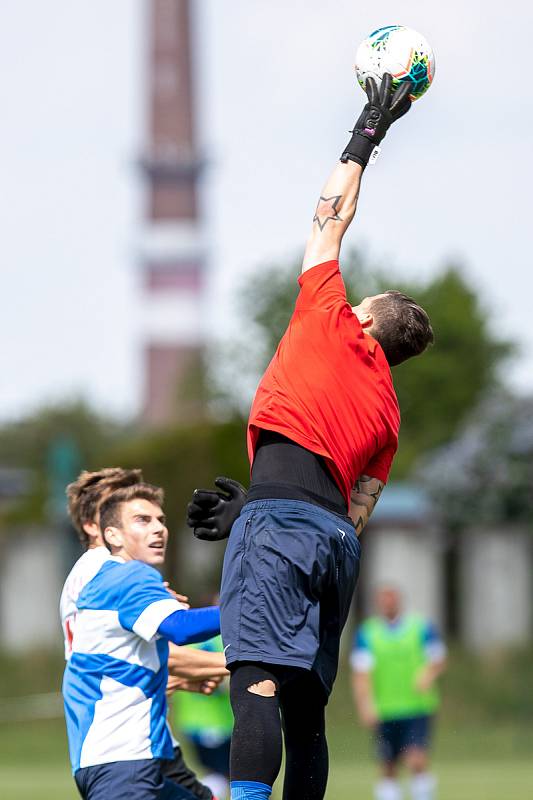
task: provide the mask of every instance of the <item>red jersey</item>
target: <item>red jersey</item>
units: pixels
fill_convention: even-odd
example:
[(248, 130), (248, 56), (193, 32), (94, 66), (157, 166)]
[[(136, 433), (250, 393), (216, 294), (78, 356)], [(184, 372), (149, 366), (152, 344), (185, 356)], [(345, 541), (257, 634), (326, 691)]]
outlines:
[(383, 351), (377, 341), (365, 333), (347, 300), (346, 292), (337, 261), (329, 261), (307, 270), (299, 277), (300, 291), (290, 323), (256, 391), (248, 423), (248, 454), (252, 464), (260, 429), (276, 431), (325, 459), (349, 506), (351, 491), (359, 477), (364, 474), (386, 482), (397, 446), (400, 415), (389, 366)]

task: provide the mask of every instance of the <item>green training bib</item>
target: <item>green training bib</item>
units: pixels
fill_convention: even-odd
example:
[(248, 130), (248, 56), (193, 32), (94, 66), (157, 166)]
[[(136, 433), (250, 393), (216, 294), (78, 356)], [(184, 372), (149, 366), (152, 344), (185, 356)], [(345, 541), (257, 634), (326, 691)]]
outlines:
[(372, 618), (363, 624), (362, 632), (369, 645), (370, 651), (374, 659), (374, 663), (371, 673), (371, 681), (375, 705), (380, 720), (390, 720), (431, 714), (435, 712), (439, 704), (439, 695), (435, 686), (424, 692), (419, 691), (415, 685), (416, 678), (428, 663), (424, 645), (425, 620), (415, 615), (407, 615), (401, 619), (397, 625), (390, 626), (382, 618)]

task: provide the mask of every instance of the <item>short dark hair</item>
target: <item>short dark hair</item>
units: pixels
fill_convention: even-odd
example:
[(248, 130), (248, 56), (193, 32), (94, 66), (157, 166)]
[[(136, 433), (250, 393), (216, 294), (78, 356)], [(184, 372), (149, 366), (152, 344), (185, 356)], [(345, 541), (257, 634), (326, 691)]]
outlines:
[(105, 539), (104, 532), (107, 527), (120, 527), (122, 520), (122, 505), (134, 499), (144, 499), (162, 507), (164, 500), (164, 489), (145, 483), (138, 483), (133, 485), (118, 489), (110, 494), (100, 506), (100, 529), (106, 545), (108, 549), (112, 549)]
[(421, 354), (434, 340), (434, 335), (428, 314), (416, 303), (414, 299), (398, 291), (390, 290), (372, 299), (371, 306), (371, 312), (373, 316), (373, 322), (369, 333), (378, 341), (384, 352), (390, 367), (395, 366), (412, 357)]
[(141, 469), (125, 469), (118, 467), (107, 467), (94, 472), (82, 471), (76, 480), (68, 485), (66, 489), (69, 515), (83, 545), (88, 546), (89, 538), (83, 527), (86, 524), (94, 522), (101, 503), (111, 492), (117, 489), (141, 483), (143, 479)]

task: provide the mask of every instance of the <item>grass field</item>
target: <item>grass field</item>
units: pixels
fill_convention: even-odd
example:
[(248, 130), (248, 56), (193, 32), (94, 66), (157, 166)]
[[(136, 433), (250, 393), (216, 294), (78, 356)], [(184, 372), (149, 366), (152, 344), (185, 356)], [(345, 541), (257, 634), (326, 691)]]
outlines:
[[(0, 795), (3, 800), (74, 800), (78, 795), (68, 768), (68, 761), (62, 721), (0, 725)], [(470, 758), (467, 751), (452, 760), (441, 756), (437, 745), (435, 769), (439, 779), (439, 800), (527, 800), (533, 796), (533, 761), (524, 756), (507, 756), (502, 759)], [(338, 746), (341, 731), (331, 728), (332, 761), (327, 796), (328, 800), (371, 800), (374, 769), (366, 744), (363, 752), (357, 747), (353, 748), (352, 757), (348, 757), (352, 744), (349, 737), (343, 738), (343, 746), (339, 753)], [(492, 745), (496, 744), (499, 737), (506, 740), (511, 731), (502, 731), (492, 736)]]
[[(483, 762), (456, 765), (444, 763), (438, 764), (436, 769), (439, 779), (439, 800), (529, 800), (533, 793), (532, 764), (524, 761), (508, 762), (503, 770), (498, 764)], [(38, 769), (32, 768), (24, 773), (12, 767), (0, 769), (1, 797), (6, 800), (78, 800), (79, 796), (67, 769), (58, 765), (46, 765)], [(352, 765), (333, 766), (326, 796), (328, 800), (373, 800), (372, 788), (373, 774), (371, 766), (367, 763), (360, 766)]]
[[(480, 664), (461, 654), (456, 656), (445, 687), (445, 701), (434, 747), (434, 770), (439, 780), (439, 800), (528, 800), (533, 797), (533, 726), (531, 680), (532, 657), (529, 653), (509, 659)], [(74, 800), (78, 795), (69, 770), (64, 723), (61, 719), (0, 722), (0, 799), (5, 800)], [(327, 800), (371, 800), (375, 769), (369, 735), (357, 725), (352, 709), (346, 674), (341, 674), (328, 713), (328, 733), (330, 745), (331, 768)], [(0, 658), (0, 674), (4, 698), (24, 693), (23, 687), (31, 685), (41, 692), (58, 687), (58, 676), (52, 674), (61, 663), (59, 659), (46, 667), (46, 661), (33, 661), (27, 676), (25, 666), (12, 663), (2, 665)], [(31, 684), (26, 679), (31, 674), (40, 676)], [(280, 798), (279, 789), (274, 797)]]

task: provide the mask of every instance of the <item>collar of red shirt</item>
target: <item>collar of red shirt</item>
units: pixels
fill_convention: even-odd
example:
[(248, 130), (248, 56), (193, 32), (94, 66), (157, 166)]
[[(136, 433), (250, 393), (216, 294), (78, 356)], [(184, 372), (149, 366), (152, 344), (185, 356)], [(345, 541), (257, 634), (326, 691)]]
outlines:
[(365, 338), (367, 342), (368, 349), (368, 353), (374, 357), (375, 357), (376, 348), (378, 343), (377, 342), (372, 336), (366, 333), (364, 333)]

